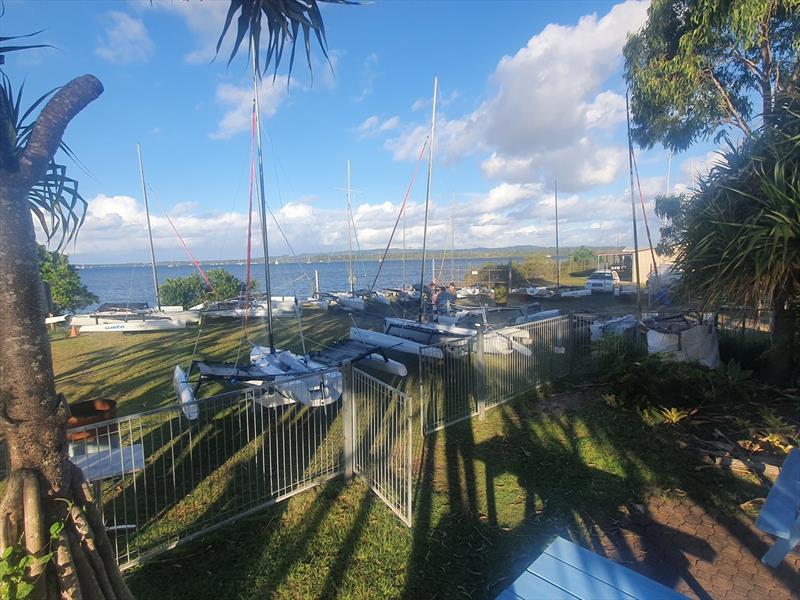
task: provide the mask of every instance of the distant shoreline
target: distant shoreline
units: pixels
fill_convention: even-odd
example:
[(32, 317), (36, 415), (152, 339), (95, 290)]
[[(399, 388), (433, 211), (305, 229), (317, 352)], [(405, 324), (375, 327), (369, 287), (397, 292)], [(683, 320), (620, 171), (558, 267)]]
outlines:
[[(487, 248), (461, 249), (451, 256), (448, 250), (440, 249), (427, 249), (427, 256), (439, 260), (443, 253), (447, 252), (446, 260), (454, 259), (463, 260), (471, 259), (484, 260), (495, 258), (509, 260), (539, 254), (554, 253), (555, 247), (527, 246), (515, 246), (503, 248)], [(347, 261), (348, 257), (346, 252), (305, 254), (294, 256), (270, 256), (270, 261), (288, 264), (311, 264)], [(115, 263), (74, 263), (77, 268), (120, 267), (134, 267), (149, 266), (150, 262), (142, 261)], [(197, 260), (203, 266), (222, 266), (244, 264), (245, 258), (219, 259)], [(380, 261), (384, 249), (372, 249), (353, 253), (358, 260)], [(169, 267), (194, 266), (191, 260), (173, 260), (171, 261), (158, 261), (157, 266)], [(387, 255), (386, 261), (403, 261), (403, 250), (391, 249)], [(405, 260), (420, 260), (423, 253), (419, 249), (405, 250)], [(610, 252), (620, 249), (612, 246), (585, 246), (595, 252)], [(560, 248), (560, 255), (568, 254), (584, 246), (565, 246)], [(251, 258), (252, 264), (259, 264), (264, 261), (262, 256)]]

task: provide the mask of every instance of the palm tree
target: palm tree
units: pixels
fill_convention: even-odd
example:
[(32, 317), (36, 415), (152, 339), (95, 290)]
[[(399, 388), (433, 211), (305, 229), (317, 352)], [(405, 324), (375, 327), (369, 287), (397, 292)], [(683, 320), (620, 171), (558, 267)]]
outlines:
[[(77, 77), (53, 93), (38, 99), (29, 110), (21, 111), (21, 90), (15, 93), (8, 78), (3, 74), (0, 88), (0, 312), (0, 427), (7, 441), (12, 470), (0, 508), (0, 553), (11, 561), (26, 557), (26, 576), (16, 593), (30, 592), (34, 598), (132, 598), (119, 572), (114, 554), (83, 474), (68, 459), (65, 423), (69, 411), (63, 396), (56, 393), (49, 339), (45, 326), (46, 311), (42, 297), (32, 213), (50, 236), (58, 236), (62, 244), (74, 236), (82, 223), (86, 204), (78, 193), (77, 182), (67, 177), (65, 168), (53, 160), (59, 148), (71, 154), (61, 140), (70, 121), (104, 91), (101, 82), (91, 74)], [(345, 0), (232, 0), (217, 49), (225, 38), (234, 17), (238, 17), (232, 60), (245, 38), (260, 68), (261, 32), (267, 32), (263, 72), (273, 66), (276, 73), (288, 40), (291, 69), (301, 28), (309, 66), (312, 31), (327, 58), (325, 33), (318, 2), (352, 3)], [(0, 38), (0, 66), (6, 53), (32, 47), (3, 45), (16, 38)], [(28, 120), (39, 106), (43, 107), (34, 120)]]
[(795, 303), (800, 293), (800, 90), (793, 87), (777, 99), (770, 124), (763, 126), (740, 146), (731, 146), (721, 154), (720, 164), (699, 181), (698, 190), (689, 199), (661, 198), (656, 209), (672, 218), (672, 228), (667, 230), (669, 244), (677, 250), (676, 265), (684, 271), (683, 287), (702, 300), (705, 307), (716, 308), (725, 302), (754, 306), (769, 302), (773, 308), (772, 347), (767, 357), (770, 378), (778, 382), (789, 382), (796, 367), (796, 344)]

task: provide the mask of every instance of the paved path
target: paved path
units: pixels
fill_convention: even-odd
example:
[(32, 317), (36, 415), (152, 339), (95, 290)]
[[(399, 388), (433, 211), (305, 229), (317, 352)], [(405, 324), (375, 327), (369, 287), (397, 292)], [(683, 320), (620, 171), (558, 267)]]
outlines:
[(759, 599), (800, 599), (800, 553), (797, 549), (785, 559), (778, 569), (771, 569), (760, 563), (760, 558), (772, 542), (771, 538), (757, 530), (749, 518), (711, 515), (689, 499), (659, 499), (631, 510), (630, 518), (594, 532), (590, 540), (576, 538), (575, 541), (670, 587), (692, 598), (720, 600)]

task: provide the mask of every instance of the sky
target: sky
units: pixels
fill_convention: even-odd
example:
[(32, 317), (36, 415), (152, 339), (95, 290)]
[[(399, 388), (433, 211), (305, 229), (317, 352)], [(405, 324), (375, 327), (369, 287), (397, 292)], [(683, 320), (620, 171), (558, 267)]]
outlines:
[[(622, 49), (627, 35), (645, 24), (648, 2), (380, 1), (358, 6), (322, 6), (331, 64), (313, 43), (311, 72), (299, 47), (291, 82), (286, 77), (288, 62), (262, 84), (259, 99), (263, 128), (266, 199), (282, 231), (270, 223), (270, 253), (340, 252), (348, 248), (344, 189), (350, 160), (353, 215), (360, 248), (385, 248), (411, 178), (416, 174), (404, 218), (406, 247), (422, 246), (427, 158), (417, 161), (430, 129), (434, 77), (439, 77), (428, 236), (430, 248), (449, 244), (451, 225), (456, 248), (555, 245), (554, 186), (558, 189), (559, 235), (562, 246), (631, 244), (633, 237), (626, 131)], [(141, 144), (157, 260), (187, 260), (187, 255), (169, 220), (199, 260), (242, 258), (246, 253), (251, 145), (252, 80), (246, 50), (228, 65), (229, 39), (215, 59), (215, 48), (229, 4), (224, 0), (83, 1), (5, 1), (0, 37), (42, 30), (35, 41), (53, 46), (9, 55), (4, 70), (16, 87), (24, 82), (27, 101), (88, 72), (100, 78), (106, 91), (71, 122), (64, 138), (82, 163), (78, 166), (62, 156), (88, 204), (87, 218), (74, 244), (65, 249), (74, 263), (121, 263), (150, 259), (136, 145)], [(651, 208), (655, 194), (684, 189), (714, 161), (714, 147), (704, 143), (671, 158), (663, 148), (635, 151), (654, 245), (659, 227)], [(640, 239), (646, 240), (641, 210), (637, 204)], [(402, 227), (391, 247), (402, 248)], [(253, 254), (262, 254), (256, 230)]]

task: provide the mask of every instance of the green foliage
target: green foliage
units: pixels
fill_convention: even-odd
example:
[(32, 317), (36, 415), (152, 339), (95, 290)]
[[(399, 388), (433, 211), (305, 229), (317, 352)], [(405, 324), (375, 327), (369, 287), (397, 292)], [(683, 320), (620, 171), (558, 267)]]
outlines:
[[(213, 302), (237, 298), (244, 292), (245, 286), (243, 282), (225, 269), (213, 269), (206, 273), (210, 284), (210, 288), (196, 272), (188, 276), (167, 279), (160, 287), (160, 295), (161, 303), (165, 305), (179, 305), (185, 307), (189, 307), (205, 302)], [(251, 280), (250, 288), (251, 292), (255, 292), (259, 289), (256, 280)]]
[(761, 358), (770, 345), (770, 337), (768, 332), (748, 331), (744, 333), (736, 331), (722, 330), (719, 333), (719, 349), (721, 361), (726, 362), (734, 361), (746, 368), (754, 371), (760, 368)]
[(357, 4), (349, 0), (230, 0), (229, 9), (216, 48), (217, 54), (234, 18), (238, 14), (235, 42), (228, 61), (228, 65), (238, 52), (243, 41), (247, 36), (250, 51), (254, 51), (256, 67), (260, 73), (260, 59), (262, 24), (266, 22), (267, 34), (267, 51), (263, 72), (267, 72), (273, 63), (275, 75), (282, 59), (285, 43), (289, 41), (291, 51), (289, 66), (289, 75), (291, 75), (299, 29), (303, 31), (303, 45), (305, 49), (309, 70), (311, 70), (311, 41), (310, 34), (312, 30), (326, 59), (328, 58), (324, 23), (319, 7), (320, 2), (343, 4)]
[[(83, 223), (87, 204), (78, 191), (78, 181), (66, 176), (66, 167), (51, 160), (45, 173), (31, 188), (28, 193), (28, 201), (32, 212), (41, 226), (48, 240), (58, 237), (58, 245), (59, 249), (71, 241)], [(0, 81), (0, 167), (12, 172), (19, 170), (19, 161), (31, 135), (35, 122), (31, 117), (35, 110), (47, 101), (58, 90), (54, 89), (42, 95), (28, 109), (22, 109), (23, 84), (16, 92), (7, 76), (3, 72)], [(75, 161), (75, 156), (63, 140), (58, 147), (69, 157)]]
[(658, 412), (662, 418), (664, 423), (671, 426), (676, 426), (689, 417), (690, 413), (688, 410), (679, 409), (674, 407), (668, 409), (664, 407), (659, 407)]
[(798, 445), (798, 441), (800, 441), (800, 429), (789, 423), (782, 417), (778, 415), (769, 407), (762, 407), (759, 412), (761, 419), (760, 423), (756, 426), (750, 429), (750, 433), (758, 442), (769, 445), (779, 450), (784, 453), (788, 453), (791, 448)]
[(706, 401), (714, 399), (714, 388), (709, 377), (709, 371), (696, 364), (676, 362), (662, 359), (657, 356), (648, 356), (640, 360), (629, 362), (619, 361), (616, 367), (608, 369), (604, 379), (619, 406), (626, 408), (643, 408), (649, 406), (661, 406), (666, 405), (692, 409)]
[(55, 311), (61, 313), (85, 307), (90, 304), (98, 302), (98, 298), (81, 282), (80, 276), (76, 268), (70, 264), (67, 256), (61, 253), (48, 251), (43, 245), (37, 245), (38, 250), (41, 280), (49, 284)]
[(581, 246), (572, 254), (572, 258), (575, 262), (580, 264), (583, 268), (593, 268), (596, 264), (597, 260), (597, 256), (595, 252), (585, 246)]
[[(745, 2), (731, 2), (727, 0), (653, 0), (648, 11), (648, 21), (642, 30), (629, 38), (624, 48), (625, 76), (631, 91), (632, 133), (636, 142), (647, 149), (658, 142), (675, 151), (685, 150), (696, 141), (710, 137), (721, 127), (736, 126), (749, 136), (751, 118), (760, 113), (770, 114), (774, 96), (790, 81), (797, 68), (797, 48), (800, 43), (800, 17), (798, 0), (749, 0)], [(753, 106), (758, 99), (762, 104)]]
[[(31, 577), (30, 573), (32, 568), (45, 565), (54, 558), (54, 553), (49, 546), (48, 551), (37, 556), (28, 554), (21, 542), (12, 546), (7, 547), (0, 556), (0, 598), (11, 600), (22, 600), (31, 597), (35, 588), (36, 580)], [(50, 526), (50, 546), (60, 535), (64, 526), (63, 522), (57, 521)]]
[(676, 267), (683, 271), (682, 287), (711, 308), (729, 301), (753, 307), (777, 293), (790, 295), (800, 288), (800, 96), (793, 94), (782, 98), (777, 127), (763, 127), (740, 147), (731, 146), (721, 155), (722, 161), (707, 176), (700, 179), (697, 192), (681, 203), (673, 241), (677, 248)]

